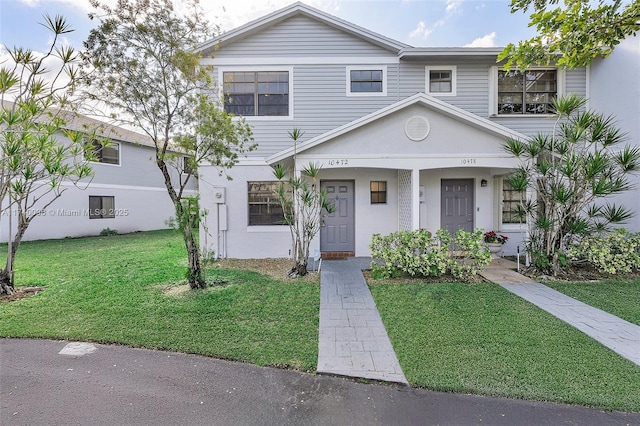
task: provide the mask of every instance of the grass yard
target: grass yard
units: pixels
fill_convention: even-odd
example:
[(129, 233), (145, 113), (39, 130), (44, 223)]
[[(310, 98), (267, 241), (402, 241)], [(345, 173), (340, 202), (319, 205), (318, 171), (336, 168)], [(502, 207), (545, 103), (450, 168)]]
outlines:
[(16, 301), (0, 303), (0, 337), (32, 337), (116, 343), (148, 348), (174, 350), (248, 362), (260, 365), (285, 366), (303, 370), (315, 370), (317, 359), (319, 288), (318, 282), (280, 281), (254, 272), (234, 270), (220, 270), (208, 275), (229, 281), (226, 287), (184, 292), (179, 295), (167, 295), (167, 291), (184, 281), (186, 269), (186, 254), (180, 236), (173, 231), (155, 231), (118, 236), (30, 242), (21, 244), (16, 263), (16, 283), (23, 286), (47, 286), (46, 290), (34, 296)]
[[(279, 280), (271, 277), (286, 272), (286, 265), (263, 261), (219, 262), (208, 276), (226, 282), (223, 286), (179, 292), (186, 270), (186, 257), (180, 236), (172, 231), (156, 231), (126, 235), (23, 243), (18, 253), (16, 279), (19, 286), (48, 286), (35, 296), (0, 304), (0, 336), (63, 339), (111, 343), (200, 354), (227, 359), (313, 371), (317, 361), (319, 286), (317, 280)], [(412, 385), (436, 390), (572, 403), (602, 408), (640, 412), (640, 369), (579, 332), (496, 285), (486, 283), (474, 285), (414, 282), (410, 283), (372, 281), (371, 289), (405, 374)], [(624, 284), (614, 282), (593, 286), (565, 285), (592, 295), (578, 297), (588, 303), (611, 303), (599, 307), (638, 323), (638, 282)], [(240, 266), (255, 268), (268, 275), (234, 268)], [(556, 282), (553, 287), (569, 293)]]
[(555, 281), (545, 282), (546, 285), (569, 296), (617, 316), (635, 324), (640, 325), (640, 279), (612, 279), (595, 282), (579, 283), (561, 282)]
[(624, 411), (640, 411), (640, 368), (634, 365), (568, 325), (496, 285), (487, 283), (472, 285), (441, 283), (418, 283), (404, 284), (371, 282), (371, 290), (406, 377), (412, 385), (435, 390), (511, 397), (534, 400), (563, 402)]

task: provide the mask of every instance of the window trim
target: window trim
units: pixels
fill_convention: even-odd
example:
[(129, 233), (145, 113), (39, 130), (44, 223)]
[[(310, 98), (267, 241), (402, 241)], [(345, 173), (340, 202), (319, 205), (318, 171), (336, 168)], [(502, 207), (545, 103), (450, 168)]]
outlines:
[[(493, 118), (527, 118), (525, 119), (534, 118), (558, 117), (556, 114), (498, 114), (498, 71), (503, 67), (499, 66), (492, 66), (489, 70), (489, 116)], [(566, 76), (566, 69), (550, 66), (544, 67), (529, 67), (528, 70), (552, 70), (556, 71), (556, 88), (557, 90), (556, 97), (560, 97), (565, 94)], [(516, 67), (514, 70), (518, 70)]]
[(97, 161), (87, 160), (89, 163), (94, 164), (100, 164), (100, 165), (120, 167), (122, 163), (122, 144), (119, 142), (114, 142), (112, 141), (108, 143), (113, 146), (113, 145), (117, 145), (118, 147), (117, 152), (118, 150), (118, 163), (116, 164), (103, 162), (101, 161)]
[[(227, 67), (218, 67), (218, 82), (220, 99), (224, 100), (224, 72), (288, 72), (289, 77), (288, 81), (289, 87), (289, 106), (288, 115), (282, 116), (243, 116), (241, 117), (248, 121), (275, 121), (294, 120), (294, 88), (293, 81), (294, 75), (293, 70), (293, 66), (232, 66)], [(240, 120), (239, 116), (233, 118), (236, 120)]]
[[(434, 96), (442, 97), (453, 96), (457, 96), (457, 65), (433, 65), (431, 66), (425, 66), (425, 93)], [(452, 88), (451, 92), (430, 92), (430, 71), (451, 71), (451, 84)]]
[[(384, 181), (380, 180), (371, 180), (370, 183), (369, 190), (370, 198), (369, 196), (370, 205), (384, 205), (388, 204), (388, 183), (385, 179)], [(379, 201), (373, 202), (373, 195), (375, 194), (379, 195), (384, 193), (384, 202)], [(380, 190), (374, 191), (373, 186), (374, 183), (378, 184), (384, 183), (384, 190)]]
[[(99, 219), (115, 219), (116, 215), (115, 214), (116, 209), (115, 204), (115, 196), (109, 195), (89, 195), (89, 207), (88, 211), (90, 220)], [(112, 214), (107, 216), (103, 216), (102, 214), (98, 215), (92, 214), (91, 202), (91, 198), (100, 198), (101, 202), (101, 206), (99, 210), (105, 210), (103, 206), (103, 200), (106, 198), (111, 198), (113, 201), (113, 210)]]
[[(387, 66), (385, 65), (376, 66), (372, 65), (353, 65), (345, 67), (345, 88), (347, 97), (387, 97)], [(382, 92), (351, 92), (351, 71), (382, 71)]]
[[(250, 205), (251, 207), (250, 198), (250, 187), (251, 183), (270, 183), (277, 184), (280, 182), (276, 180), (246, 180), (247, 196), (246, 202), (247, 210), (247, 218), (246, 216), (247, 224), (247, 228), (265, 227), (269, 228), (278, 227), (285, 227), (289, 226), (284, 222), (284, 214), (282, 217), (283, 223), (259, 224), (251, 224), (251, 212)], [(280, 206), (279, 201), (276, 205)], [(271, 204), (276, 204), (275, 202)]]
[(503, 200), (504, 181), (509, 177), (505, 175), (501, 175), (499, 176), (495, 176), (496, 202), (497, 205), (496, 210), (496, 214), (497, 222), (501, 231), (509, 231), (520, 230), (522, 226), (526, 226), (526, 222), (520, 223), (507, 223), (503, 222), (503, 208), (504, 198)]

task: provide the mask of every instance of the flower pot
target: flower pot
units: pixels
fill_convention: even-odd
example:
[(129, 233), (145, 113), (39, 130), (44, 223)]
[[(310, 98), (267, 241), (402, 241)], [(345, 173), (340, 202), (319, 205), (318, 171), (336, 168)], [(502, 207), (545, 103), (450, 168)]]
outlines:
[(503, 247), (503, 244), (499, 243), (486, 243), (492, 256), (492, 258), (499, 258), (498, 254), (502, 251)]

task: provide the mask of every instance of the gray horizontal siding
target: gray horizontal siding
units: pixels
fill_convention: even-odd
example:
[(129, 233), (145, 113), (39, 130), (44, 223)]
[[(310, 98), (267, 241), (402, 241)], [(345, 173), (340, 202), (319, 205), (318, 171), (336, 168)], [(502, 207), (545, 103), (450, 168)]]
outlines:
[[(294, 98), (294, 120), (248, 121), (253, 125), (254, 137), (259, 146), (250, 156), (255, 157), (269, 156), (291, 146), (291, 141), (286, 132), (294, 128), (299, 128), (305, 131), (304, 140), (317, 136), (417, 93), (425, 91), (425, 64), (402, 63), (387, 66), (387, 97), (346, 97), (346, 66), (338, 65), (315, 65), (295, 66), (293, 72)], [(556, 119), (545, 117), (489, 117), (489, 82), (490, 68), (493, 64), (469, 62), (457, 65), (457, 96), (438, 98), (460, 108), (491, 120), (515, 131), (528, 135), (552, 131)], [(566, 92), (586, 94), (586, 69), (566, 71)]]
[(294, 120), (253, 120), (247, 116), (247, 121), (253, 126), (254, 141), (258, 143), (258, 149), (251, 154), (252, 157), (268, 156), (290, 147), (292, 143), (287, 132), (296, 127), (305, 132), (304, 140), (320, 135), (398, 101), (398, 65), (387, 65), (387, 96), (346, 96), (347, 85), (346, 65), (307, 65), (293, 67), (293, 92)]
[[(287, 133), (295, 127), (306, 131), (302, 141), (315, 137), (417, 93), (425, 92), (425, 65), (457, 65), (457, 96), (438, 98), (443, 101), (527, 135), (552, 129), (554, 119), (531, 117), (489, 117), (490, 81), (490, 69), (497, 64), (490, 58), (479, 58), (464, 60), (442, 60), (427, 62), (402, 61), (398, 64), (387, 65), (387, 95), (378, 97), (355, 97), (346, 95), (346, 65), (331, 64), (331, 58), (350, 58), (356, 66), (360, 57), (385, 57), (391, 62), (397, 60), (397, 55), (358, 37), (304, 16), (297, 16), (278, 23), (252, 36), (233, 42), (216, 52), (215, 59), (225, 59), (225, 68), (233, 68), (228, 64), (234, 59), (285, 57), (317, 58), (312, 65), (293, 65), (293, 119), (253, 120), (248, 116), (247, 120), (253, 127), (254, 138), (259, 147), (249, 157), (266, 157), (290, 147), (292, 143)], [(567, 92), (586, 94), (586, 69), (567, 71), (565, 86)]]
[(566, 93), (573, 93), (585, 96), (587, 95), (586, 84), (587, 84), (586, 77), (586, 68), (577, 68), (579, 69), (569, 70), (566, 73), (566, 80), (565, 89)]
[(342, 55), (357, 56), (377, 56), (389, 54), (388, 50), (368, 42), (358, 37), (303, 16), (295, 16), (261, 31), (258, 36), (250, 37), (225, 45), (213, 55), (217, 58), (244, 57), (296, 56), (338, 56)]
[[(101, 184), (131, 186), (158, 188), (165, 188), (163, 177), (155, 162), (155, 153), (153, 148), (145, 146), (134, 145), (129, 143), (120, 143), (120, 165), (112, 165), (97, 163), (90, 163), (95, 175), (92, 181), (93, 184)], [(197, 186), (197, 179), (190, 178), (188, 189), (194, 190)]]
[(446, 63), (401, 63), (400, 67), (401, 77), (400, 90), (401, 97), (407, 97), (419, 92), (426, 92), (426, 81), (425, 66), (450, 65), (457, 65), (457, 83), (456, 96), (443, 96), (438, 98), (444, 101), (483, 117), (488, 117), (489, 90), (489, 69), (493, 65), (485, 62), (477, 63), (473, 62), (457, 63), (453, 60)]

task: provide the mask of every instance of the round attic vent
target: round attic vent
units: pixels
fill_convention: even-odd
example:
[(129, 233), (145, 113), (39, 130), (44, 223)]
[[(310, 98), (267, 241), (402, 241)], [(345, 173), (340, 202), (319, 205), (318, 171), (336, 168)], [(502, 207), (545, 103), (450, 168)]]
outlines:
[(425, 139), (428, 135), (430, 130), (430, 125), (428, 121), (425, 117), (419, 116), (413, 116), (406, 121), (405, 128), (405, 133), (408, 138), (414, 141), (421, 141)]

